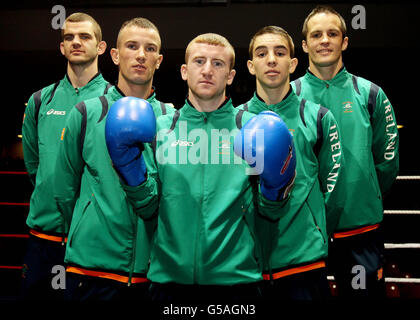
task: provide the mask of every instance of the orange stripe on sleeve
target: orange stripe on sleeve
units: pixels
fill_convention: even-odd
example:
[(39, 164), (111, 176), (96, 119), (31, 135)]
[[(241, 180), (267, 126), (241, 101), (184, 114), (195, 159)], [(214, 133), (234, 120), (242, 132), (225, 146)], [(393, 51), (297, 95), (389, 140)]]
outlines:
[[(107, 272), (89, 270), (81, 268), (70, 266), (65, 271), (84, 275), (109, 279), (125, 283), (129, 283), (129, 277)], [(150, 281), (146, 278), (138, 277), (132, 277), (131, 279), (131, 283), (141, 283)]]
[[(273, 280), (274, 280), (294, 274), (305, 272), (325, 267), (326, 265), (324, 261), (319, 261), (314, 263), (285, 270), (279, 272), (273, 273)], [(268, 274), (263, 274), (263, 279), (266, 280), (270, 280), (270, 275)]]
[[(32, 229), (30, 230), (30, 234), (39, 238), (56, 242), (62, 242), (63, 238), (59, 236), (54, 236), (45, 234)], [(67, 242), (67, 237), (65, 237), (64, 240), (64, 242)]]
[(361, 228), (356, 229), (343, 232), (338, 232), (333, 234), (333, 238), (343, 238), (351, 236), (360, 234), (377, 229), (378, 227), (379, 229), (379, 224), (375, 224), (375, 225), (366, 226)]

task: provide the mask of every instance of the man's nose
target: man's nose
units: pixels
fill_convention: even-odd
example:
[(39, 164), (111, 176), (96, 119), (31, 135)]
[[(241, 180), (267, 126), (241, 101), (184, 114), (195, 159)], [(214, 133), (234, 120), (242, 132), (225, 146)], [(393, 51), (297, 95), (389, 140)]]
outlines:
[(81, 40), (79, 36), (77, 35), (75, 36), (74, 37), (72, 41), (72, 45), (73, 47), (77, 47), (81, 45)]
[(325, 31), (322, 35), (321, 39), (321, 43), (327, 43), (329, 42), (329, 38), (327, 33)]
[(272, 65), (275, 64), (276, 64), (276, 56), (274, 52), (270, 51), (269, 51), (267, 55), (267, 60), (268, 64)]
[(144, 48), (141, 45), (137, 51), (137, 60), (141, 60), (139, 61), (145, 60), (146, 57)]
[(211, 61), (206, 61), (202, 68), (202, 73), (206, 75), (211, 75), (213, 70), (213, 67)]

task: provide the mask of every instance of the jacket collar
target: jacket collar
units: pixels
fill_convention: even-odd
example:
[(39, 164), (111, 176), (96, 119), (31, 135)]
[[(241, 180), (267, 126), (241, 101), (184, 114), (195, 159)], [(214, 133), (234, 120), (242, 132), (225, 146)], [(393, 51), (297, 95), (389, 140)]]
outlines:
[(343, 66), (339, 71), (332, 79), (328, 80), (324, 80), (320, 79), (313, 74), (308, 68), (306, 73), (305, 76), (311, 83), (325, 85), (325, 84), (339, 86), (344, 83), (347, 79), (349, 74), (346, 69), (344, 65)]
[(103, 78), (101, 72), (99, 71), (91, 78), (85, 86), (78, 88), (74, 87), (72, 83), (71, 82), (70, 78), (68, 75), (68, 73), (66, 73), (64, 78), (65, 82), (67, 82), (72, 88), (80, 90), (81, 89), (90, 86), (90, 85), (98, 80), (102, 80)]
[(215, 110), (211, 112), (202, 112), (198, 111), (188, 98), (186, 98), (185, 103), (182, 109), (181, 110), (182, 113), (188, 116), (197, 117), (207, 117), (220, 114), (231, 111), (233, 108), (232, 101), (230, 97), (226, 97), (222, 104)]
[[(118, 85), (117, 81), (114, 86), (112, 91), (110, 90), (109, 94), (110, 94), (115, 98), (119, 99), (126, 96), (118, 86)], [(146, 100), (150, 102), (154, 99), (156, 95), (154, 86), (151, 88), (150, 94)]]
[(255, 92), (253, 98), (252, 98), (254, 105), (256, 105), (258, 109), (258, 113), (268, 109), (269, 110), (278, 113), (283, 109), (291, 104), (295, 105), (296, 104), (298, 99), (296, 95), (292, 89), (290, 85), (289, 88), (288, 92), (281, 102), (275, 104), (267, 105), (263, 99)]

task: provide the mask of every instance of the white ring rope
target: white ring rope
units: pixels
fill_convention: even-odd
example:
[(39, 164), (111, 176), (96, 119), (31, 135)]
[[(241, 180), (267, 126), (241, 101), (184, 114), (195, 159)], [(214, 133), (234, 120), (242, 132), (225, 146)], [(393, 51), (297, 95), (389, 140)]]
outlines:
[(420, 176), (397, 176), (397, 178), (395, 179), (400, 180), (420, 180)]
[[(420, 285), (420, 278), (402, 278), (386, 277), (385, 280), (385, 282), (394, 283), (419, 283)], [(327, 278), (329, 281), (333, 281), (335, 280), (334, 276), (327, 276)]]
[(384, 210), (384, 214), (410, 214), (415, 215), (420, 214), (420, 210)]
[(420, 279), (418, 278), (402, 278), (386, 277), (385, 280), (385, 282), (398, 283), (416, 283), (420, 284)]
[[(388, 243), (384, 243), (385, 249), (407, 249), (405, 248), (414, 249), (420, 249), (420, 243), (406, 243), (398, 244)], [(384, 282), (393, 283), (401, 283), (420, 284), (420, 278), (402, 278), (386, 277)], [(328, 281), (333, 281), (335, 280), (334, 276), (327, 276)]]
[(389, 243), (384, 243), (385, 249), (420, 249), (420, 243), (401, 243), (397, 244)]

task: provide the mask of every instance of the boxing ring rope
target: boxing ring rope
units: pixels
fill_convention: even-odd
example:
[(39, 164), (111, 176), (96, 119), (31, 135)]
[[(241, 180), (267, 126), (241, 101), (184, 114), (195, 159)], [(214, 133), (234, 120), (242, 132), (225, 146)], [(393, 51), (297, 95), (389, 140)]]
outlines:
[[(384, 243), (385, 249), (420, 249), (420, 243)], [(384, 282), (391, 283), (399, 283), (420, 284), (420, 278), (404, 278), (386, 277)], [(420, 215), (420, 210), (384, 210), (384, 214), (389, 215)], [(28, 238), (30, 235), (12, 234), (0, 234), (0, 238)], [(20, 171), (0, 171), (0, 175), (26, 175), (28, 172)], [(0, 206), (29, 206), (29, 203), (23, 202), (24, 203), (6, 202), (0, 202)], [(420, 180), (420, 176), (415, 175), (405, 176), (397, 176), (396, 180)], [(0, 266), (0, 269), (21, 269), (21, 266)], [(335, 281), (334, 276), (327, 276), (328, 281)]]
[(420, 214), (420, 210), (384, 210), (384, 214), (390, 215), (393, 214), (399, 215), (411, 214), (415, 215)]
[(401, 243), (397, 244), (391, 243), (384, 243), (385, 249), (420, 249), (420, 243)]
[[(390, 283), (406, 283), (413, 284), (411, 283), (420, 284), (420, 278), (402, 278), (386, 277), (385, 280), (385, 282)], [(334, 276), (327, 276), (327, 279), (330, 281), (335, 281), (335, 280)]]
[(397, 176), (396, 180), (420, 180), (420, 176)]

